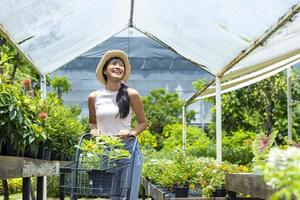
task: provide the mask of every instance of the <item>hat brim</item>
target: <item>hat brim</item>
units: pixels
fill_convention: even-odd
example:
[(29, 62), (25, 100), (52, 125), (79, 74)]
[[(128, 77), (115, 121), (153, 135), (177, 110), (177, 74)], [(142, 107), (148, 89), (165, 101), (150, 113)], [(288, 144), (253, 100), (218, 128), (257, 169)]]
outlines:
[(112, 51), (107, 51), (102, 57), (96, 69), (96, 76), (98, 80), (101, 84), (106, 85), (106, 79), (105, 81), (102, 71), (103, 73), (103, 68), (107, 61), (112, 58), (115, 57), (121, 58), (124, 63), (125, 71), (125, 73), (122, 79), (123, 81), (127, 81), (129, 78), (130, 73), (131, 69), (130, 63), (127, 55), (124, 51), (120, 50), (110, 50)]

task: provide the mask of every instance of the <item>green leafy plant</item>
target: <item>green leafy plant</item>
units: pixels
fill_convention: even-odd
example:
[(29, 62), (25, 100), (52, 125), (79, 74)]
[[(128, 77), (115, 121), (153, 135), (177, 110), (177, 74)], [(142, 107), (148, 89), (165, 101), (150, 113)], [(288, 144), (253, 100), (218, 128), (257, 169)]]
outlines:
[(225, 173), (244, 172), (248, 172), (249, 170), (247, 167), (243, 166), (236, 165), (230, 164), (231, 163), (225, 161), (221, 163), (220, 163), (213, 159), (207, 159), (203, 161), (201, 161), (202, 169), (198, 171), (199, 182), (201, 186), (202, 190), (202, 195), (205, 196), (211, 196), (213, 192), (219, 189), (225, 188)]
[[(162, 144), (165, 138), (161, 136), (165, 125), (169, 124), (178, 123), (182, 121), (182, 107), (184, 102), (180, 100), (178, 93), (172, 93), (168, 92), (163, 89), (156, 89), (152, 90), (148, 96), (143, 97), (143, 102), (146, 115), (148, 120), (149, 128), (150, 133), (156, 137), (156, 149), (158, 150), (162, 148)], [(195, 111), (191, 110), (187, 112), (187, 123), (194, 119)], [(136, 120), (133, 120), (133, 125)]]
[(206, 81), (207, 80), (201, 79), (199, 79), (192, 82), (192, 84), (193, 88), (197, 91), (203, 89), (205, 85)]
[[(187, 126), (186, 133), (187, 134), (186, 141), (186, 145), (187, 151), (188, 153), (195, 150), (196, 149), (199, 151), (207, 149), (211, 144), (212, 143), (211, 141), (204, 132), (203, 130), (197, 127)], [(183, 143), (182, 140), (182, 125), (178, 123), (174, 124), (169, 124), (165, 126), (164, 127), (163, 132), (162, 134), (164, 138), (166, 138), (163, 142), (163, 150), (167, 151), (171, 151), (175, 149), (177, 146), (181, 147)]]
[(63, 77), (55, 76), (51, 81), (50, 83), (52, 87), (52, 88), (56, 90), (57, 97), (60, 99), (62, 98), (62, 94), (65, 93), (70, 92), (71, 90), (71, 84), (69, 80), (68, 81), (67, 77), (61, 76)]
[(116, 161), (120, 159), (126, 159), (130, 158), (130, 154), (129, 151), (128, 151), (123, 148), (124, 146), (121, 139), (117, 137), (108, 136), (104, 135), (99, 135), (101, 136), (92, 137), (92, 138), (88, 140), (84, 140), (83, 142), (80, 146), (76, 145), (76, 147), (80, 149), (83, 154), (83, 158), (82, 162), (87, 164), (89, 168), (94, 169), (102, 169), (104, 164), (104, 167), (112, 167), (114, 166)]
[(44, 109), (47, 114), (47, 119), (44, 124), (45, 131), (47, 134), (47, 140), (44, 144), (49, 147), (54, 151), (58, 153), (61, 157), (72, 156), (74, 155), (75, 151), (74, 147), (77, 143), (80, 136), (84, 131), (85, 128), (79, 119), (79, 115), (74, 113), (69, 107), (63, 106), (61, 102), (57, 97), (49, 95), (46, 99), (44, 103)]
[(190, 187), (191, 185), (191, 181), (192, 179), (196, 174), (195, 168), (189, 157), (186, 157), (182, 151), (178, 151), (175, 156), (175, 160), (173, 164), (173, 165), (168, 166), (170, 167), (164, 171), (162, 175), (165, 179), (164, 185), (168, 188), (172, 190), (173, 185), (174, 186), (179, 187)]
[(249, 172), (249, 170), (246, 166), (233, 165), (228, 162), (224, 162), (220, 163), (213, 158), (201, 157), (198, 158), (190, 156), (185, 157), (182, 153), (176, 151), (171, 153), (163, 151), (164, 152), (160, 152), (152, 153), (149, 157), (155, 157), (155, 159), (145, 159), (145, 163), (143, 165), (143, 176), (152, 183), (157, 184), (170, 190), (172, 190), (174, 185), (183, 186), (189, 186), (190, 189), (201, 188), (203, 196), (211, 196), (212, 192), (217, 189), (224, 188), (225, 182), (225, 173), (232, 172)]
[(27, 135), (33, 134), (33, 129), (32, 127), (34, 123), (33, 110), (31, 103), (32, 99), (28, 96), (19, 83), (12, 84), (8, 84), (3, 81), (3, 77), (0, 76), (0, 122), (0, 136), (5, 142), (9, 142), (14, 148), (14, 150), (24, 152), (26, 147), (31, 143), (27, 139)]
[(222, 138), (222, 142), (223, 160), (230, 161), (228, 162), (244, 165), (250, 164), (253, 158), (252, 147), (253, 140), (254, 140), (256, 136), (256, 133), (250, 131), (238, 130), (229, 135), (227, 135)]
[[(264, 80), (241, 89), (230, 92), (222, 95), (222, 130), (230, 136), (231, 133), (239, 130), (257, 132), (265, 131), (269, 132), (274, 131), (278, 131), (278, 135), (275, 141), (279, 144), (283, 142), (283, 138), (287, 135), (287, 111), (286, 107), (287, 103), (286, 92), (286, 72), (282, 72)], [(295, 68), (294, 67), (292, 75), (292, 99), (296, 101), (300, 101), (300, 73), (299, 69)], [(293, 107), (293, 130), (294, 136), (299, 135), (300, 131), (299, 125), (300, 117), (300, 105)], [(214, 138), (215, 134), (215, 115), (214, 98), (209, 98), (208, 101), (212, 103), (211, 115), (212, 122), (209, 126), (209, 135)]]
[(171, 191), (172, 191), (174, 185), (175, 186), (180, 187), (189, 186), (193, 183), (191, 183), (192, 178), (196, 176), (195, 168), (193, 164), (189, 158), (183, 155), (182, 151), (176, 151), (171, 157), (169, 153), (168, 159), (164, 158), (154, 159), (147, 160), (143, 166), (143, 175), (150, 181), (155, 184), (161, 185)]
[(143, 133), (139, 135), (138, 139), (139, 143), (141, 146), (143, 150), (148, 150), (154, 148), (158, 147), (157, 146), (157, 141), (155, 135), (150, 133), (149, 129), (146, 129)]

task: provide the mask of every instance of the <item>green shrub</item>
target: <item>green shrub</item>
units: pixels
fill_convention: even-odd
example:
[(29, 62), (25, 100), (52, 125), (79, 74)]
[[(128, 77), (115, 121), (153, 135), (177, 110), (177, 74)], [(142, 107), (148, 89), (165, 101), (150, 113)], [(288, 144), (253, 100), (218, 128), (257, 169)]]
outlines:
[[(14, 194), (23, 192), (22, 191), (22, 178), (16, 178), (12, 179), (8, 179), (8, 184), (9, 194)], [(32, 188), (35, 189), (36, 187), (36, 178), (31, 178), (31, 180)], [(3, 193), (2, 186), (3, 188), (2, 184), (2, 180), (0, 180), (0, 195), (4, 194)]]
[(60, 189), (59, 191), (60, 183), (60, 177), (58, 176), (51, 176), (47, 177), (47, 197), (54, 198), (59, 198), (60, 192), (59, 194)]
[(29, 96), (27, 92), (29, 88), (24, 88), (30, 86), (31, 81), (26, 79), (26, 84), (20, 85), (19, 83), (11, 84), (4, 83), (2, 77), (0, 77), (0, 129), (0, 137), (5, 141), (9, 142), (13, 145), (14, 149), (24, 152), (25, 148), (29, 146), (36, 146), (37, 143), (44, 141), (46, 139), (44, 134), (40, 134), (37, 130), (38, 121), (35, 103), (38, 98)]
[(222, 138), (222, 142), (223, 160), (230, 161), (228, 162), (245, 165), (249, 164), (252, 160), (253, 158), (252, 147), (252, 143), (255, 137), (256, 137), (256, 133), (255, 132), (239, 130), (235, 132), (233, 132), (231, 136), (225, 136)]
[(71, 82), (66, 78), (68, 77), (62, 76), (63, 77), (57, 76), (55, 76), (50, 82), (51, 85), (54, 90), (56, 90), (57, 97), (60, 99), (62, 98), (62, 94), (65, 93), (67, 93), (71, 91)]
[(84, 127), (79, 120), (79, 116), (75, 115), (70, 108), (66, 107), (61, 104), (60, 100), (55, 97), (48, 96), (46, 100), (47, 109), (48, 117), (45, 124), (45, 129), (48, 135), (48, 139), (46, 145), (50, 147), (54, 150), (60, 153), (61, 155), (70, 156), (74, 155), (75, 150), (75, 146), (78, 142), (79, 137), (85, 132)]
[[(182, 120), (182, 107), (184, 102), (180, 99), (178, 93), (172, 93), (168, 92), (161, 88), (159, 89), (152, 90), (148, 96), (143, 97), (143, 102), (145, 111), (149, 126), (149, 130), (151, 134), (155, 135), (156, 139), (156, 149), (159, 150), (162, 148), (162, 144), (165, 138), (163, 136), (161, 138), (164, 126), (168, 124), (180, 123)], [(194, 119), (195, 114), (195, 110), (191, 110), (186, 113), (187, 123)], [(135, 124), (136, 120), (133, 120)]]
[[(191, 152), (200, 151), (205, 151), (211, 145), (211, 141), (210, 140), (202, 130), (201, 128), (188, 126), (186, 130), (186, 148), (189, 156)], [(171, 151), (178, 147), (182, 146), (183, 142), (182, 141), (182, 131), (183, 129), (181, 124), (169, 124), (171, 125), (166, 125), (163, 130), (163, 137), (166, 138), (163, 142), (163, 150), (167, 151)]]
[(83, 132), (86, 133), (90, 132), (89, 123), (89, 118), (87, 117), (82, 117), (80, 120), (80, 121), (83, 126)]
[(139, 144), (140, 144), (142, 149), (144, 150), (153, 149), (151, 148), (156, 148), (157, 146), (157, 142), (156, 137), (155, 135), (150, 133), (149, 129), (148, 129), (144, 131), (139, 135), (138, 140)]

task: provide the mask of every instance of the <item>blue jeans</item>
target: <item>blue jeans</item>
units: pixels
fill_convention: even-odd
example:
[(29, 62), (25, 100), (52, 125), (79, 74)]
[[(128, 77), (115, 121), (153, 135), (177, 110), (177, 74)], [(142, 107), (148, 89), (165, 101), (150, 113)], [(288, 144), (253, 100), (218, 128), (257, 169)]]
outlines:
[[(142, 168), (142, 156), (139, 144), (137, 143), (134, 154), (132, 151), (135, 142), (131, 139), (127, 139), (125, 140), (124, 141), (124, 148), (131, 152), (132, 157), (133, 161), (133, 167), (130, 164), (128, 167), (122, 168), (122, 165), (126, 165), (126, 163), (122, 162), (122, 161), (118, 163), (118, 165), (120, 169), (117, 169), (112, 181), (112, 189), (111, 193), (112, 193), (111, 199), (114, 200), (137, 200), (138, 198), (139, 189), (140, 183), (140, 179)], [(132, 167), (132, 171), (131, 168)]]

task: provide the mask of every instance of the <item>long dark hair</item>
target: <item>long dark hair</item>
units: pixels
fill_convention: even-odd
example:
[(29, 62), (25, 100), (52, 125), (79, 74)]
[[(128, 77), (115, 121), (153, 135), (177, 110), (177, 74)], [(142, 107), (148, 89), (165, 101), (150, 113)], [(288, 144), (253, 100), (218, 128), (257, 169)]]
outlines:
[(118, 92), (116, 100), (117, 103), (119, 108), (119, 112), (117, 116), (119, 115), (121, 119), (123, 119), (127, 117), (129, 113), (130, 109), (130, 100), (127, 89), (128, 89), (128, 86), (123, 83), (121, 83), (121, 86)]
[[(119, 113), (115, 116), (117, 117), (118, 115), (121, 119), (125, 119), (128, 115), (130, 110), (130, 100), (127, 89), (128, 89), (128, 86), (121, 82), (121, 86), (117, 94), (116, 101), (118, 105), (119, 111)], [(103, 68), (103, 69), (102, 73), (105, 80), (107, 83), (107, 77), (104, 73), (104, 71), (110, 63), (114, 60), (120, 60), (123, 64), (125, 67), (123, 60), (117, 57), (112, 57), (114, 58), (109, 59), (105, 64)]]

